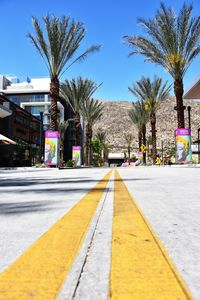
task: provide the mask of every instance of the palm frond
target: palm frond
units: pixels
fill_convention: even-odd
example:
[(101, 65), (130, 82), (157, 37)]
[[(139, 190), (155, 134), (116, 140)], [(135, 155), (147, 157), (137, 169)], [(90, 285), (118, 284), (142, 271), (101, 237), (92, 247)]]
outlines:
[(183, 4), (183, 5), (177, 17), (173, 8), (167, 8), (165, 4), (161, 2), (160, 8), (153, 19), (145, 19), (141, 18), (137, 20), (144, 28), (147, 37), (141, 36), (124, 36), (124, 41), (134, 50), (128, 55), (139, 54), (144, 55), (147, 61), (153, 62), (162, 66), (171, 74), (174, 79), (178, 79), (182, 78), (193, 60), (200, 52), (200, 16), (196, 17), (192, 17), (192, 5)]
[(77, 79), (73, 78), (71, 81), (67, 80), (61, 84), (60, 91), (60, 95), (71, 107), (74, 112), (78, 112), (79, 114), (83, 111), (82, 110), (83, 103), (89, 99), (92, 95), (102, 84), (97, 84), (93, 81), (89, 79), (83, 79), (82, 77), (78, 77)]
[(42, 57), (50, 73), (50, 77), (60, 78), (67, 69), (73, 64), (78, 61), (84, 60), (89, 54), (99, 50), (101, 46), (95, 45), (90, 47), (82, 54), (75, 58), (74, 57), (78, 50), (81, 42), (85, 36), (85, 28), (81, 22), (76, 22), (72, 19), (71, 21), (68, 16), (64, 16), (60, 18), (53, 16), (48, 15), (43, 17), (45, 28), (44, 34), (38, 19), (35, 17), (33, 17), (33, 24), (35, 32), (34, 36), (32, 33), (27, 34), (31, 41)]

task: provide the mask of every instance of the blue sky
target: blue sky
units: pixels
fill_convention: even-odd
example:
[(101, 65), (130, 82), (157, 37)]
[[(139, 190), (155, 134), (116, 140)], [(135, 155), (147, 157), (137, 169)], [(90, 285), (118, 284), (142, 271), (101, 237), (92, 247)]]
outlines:
[[(128, 90), (128, 86), (131, 86), (134, 81), (139, 80), (142, 75), (147, 76), (152, 76), (155, 74), (162, 77), (172, 83), (172, 79), (162, 68), (151, 63), (144, 62), (144, 58), (137, 56), (127, 57), (131, 49), (121, 41), (124, 35), (134, 35), (141, 34), (142, 30), (137, 23), (137, 18), (142, 17), (146, 18), (154, 16), (156, 11), (160, 5), (160, 1), (156, 0), (142, 0), (138, 1), (130, 0), (119, 1), (109, 0), (75, 0), (35, 0), (31, 1), (17, 0), (0, 0), (0, 30), (1, 34), (0, 61), (0, 74), (16, 74), (22, 81), (28, 77), (48, 77), (48, 72), (44, 63), (35, 49), (27, 38), (27, 32), (33, 32), (31, 17), (36, 16), (41, 20), (41, 16), (51, 13), (57, 16), (68, 15), (75, 19), (83, 22), (87, 30), (85, 38), (78, 53), (80, 54), (88, 47), (93, 44), (102, 44), (100, 52), (91, 55), (82, 63), (74, 64), (64, 75), (62, 79), (68, 79), (79, 76), (92, 79), (97, 83), (104, 82), (100, 89), (96, 92), (94, 96), (100, 99), (109, 100), (126, 100), (130, 101), (135, 100)], [(200, 56), (192, 64), (187, 73), (184, 80), (185, 90), (190, 86), (199, 73), (200, 63)], [(172, 6), (177, 10), (181, 7), (184, 1), (180, 0), (175, 1), (167, 0), (167, 5)], [(194, 16), (200, 13), (200, 0), (193, 0)]]

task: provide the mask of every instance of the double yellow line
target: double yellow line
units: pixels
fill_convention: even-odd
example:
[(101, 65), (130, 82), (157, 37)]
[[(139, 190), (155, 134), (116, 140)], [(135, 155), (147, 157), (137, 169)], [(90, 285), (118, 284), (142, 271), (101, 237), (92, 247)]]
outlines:
[[(110, 290), (109, 299), (130, 300), (191, 300), (192, 297), (182, 279), (176, 270), (166, 251), (150, 227), (142, 213), (138, 208), (117, 171), (115, 171), (114, 206), (113, 231), (112, 244), (112, 260), (110, 274)], [(0, 275), (0, 300), (27, 300), (31, 299), (44, 300), (55, 300), (58, 294), (64, 280), (81, 246), (90, 223), (111, 175), (110, 171), (105, 177), (60, 220), (25, 252), (21, 257)]]

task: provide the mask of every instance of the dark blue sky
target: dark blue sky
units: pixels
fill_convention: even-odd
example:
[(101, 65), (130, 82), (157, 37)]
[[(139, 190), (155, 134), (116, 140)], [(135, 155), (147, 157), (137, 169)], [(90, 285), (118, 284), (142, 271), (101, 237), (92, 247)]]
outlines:
[[(172, 82), (172, 80), (165, 70), (151, 63), (145, 63), (143, 57), (136, 56), (128, 57), (130, 48), (122, 42), (123, 35), (133, 35), (143, 33), (137, 22), (137, 17), (153, 17), (161, 2), (157, 0), (142, 0), (138, 1), (130, 0), (118, 1), (101, 0), (97, 1), (91, 0), (69, 0), (34, 0), (30, 1), (20, 0), (0, 0), (0, 34), (1, 38), (0, 57), (0, 74), (15, 74), (22, 80), (28, 77), (44, 77), (48, 76), (48, 72), (44, 63), (26, 36), (28, 32), (33, 32), (31, 16), (37, 16), (40, 20), (43, 15), (51, 13), (57, 16), (68, 15), (75, 19), (83, 22), (87, 30), (86, 36), (80, 48), (79, 54), (88, 47), (93, 44), (102, 44), (101, 51), (92, 55), (85, 61), (72, 66), (64, 75), (62, 79), (70, 78), (80, 76), (90, 78), (98, 83), (104, 82), (102, 86), (96, 93), (95, 96), (101, 99), (108, 100), (127, 100), (132, 101), (133, 97), (128, 91), (128, 87), (136, 80), (140, 79), (141, 75), (148, 76), (158, 75)], [(189, 69), (184, 80), (186, 90), (199, 73), (200, 63), (200, 56), (193, 63)], [(174, 1), (170, 0), (166, 2), (168, 6), (172, 5), (176, 10), (180, 8), (184, 1), (180, 0)], [(194, 15), (200, 14), (200, 0), (193, 0)]]

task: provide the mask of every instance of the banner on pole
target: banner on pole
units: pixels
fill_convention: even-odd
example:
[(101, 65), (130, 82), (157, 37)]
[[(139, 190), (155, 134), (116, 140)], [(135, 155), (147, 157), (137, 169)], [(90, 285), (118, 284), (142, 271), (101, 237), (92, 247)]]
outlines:
[(77, 166), (81, 166), (81, 146), (72, 146), (72, 160), (76, 161), (75, 162), (76, 167)]
[(175, 130), (175, 137), (176, 155), (176, 162), (179, 163), (188, 163), (192, 161), (192, 157), (191, 142), (191, 132), (189, 128), (179, 128)]
[(45, 151), (44, 160), (44, 164), (48, 166), (57, 166), (58, 164), (58, 146), (59, 132), (57, 131), (46, 131), (45, 134)]

